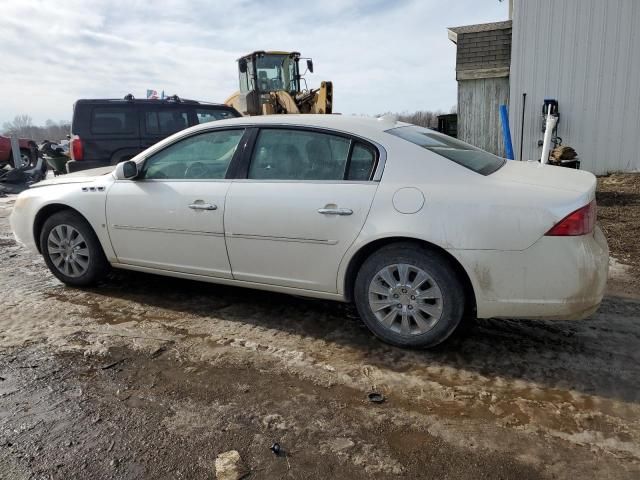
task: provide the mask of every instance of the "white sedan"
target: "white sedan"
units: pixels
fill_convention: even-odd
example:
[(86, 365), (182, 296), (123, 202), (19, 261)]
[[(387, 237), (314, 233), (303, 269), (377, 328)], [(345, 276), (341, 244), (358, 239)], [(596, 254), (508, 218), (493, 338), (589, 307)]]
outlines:
[(364, 322), (380, 339), (399, 346), (431, 347), (446, 339), (465, 316), (552, 319), (583, 318), (594, 312), (603, 298), (608, 266), (608, 247), (602, 232), (595, 225), (595, 177), (590, 173), (524, 162), (507, 161), (462, 142), (427, 129), (393, 120), (324, 115), (246, 117), (209, 123), (181, 131), (115, 167), (78, 172), (38, 183), (18, 197), (10, 221), (17, 240), (43, 256), (52, 273), (68, 286), (85, 286), (100, 281), (111, 267), (355, 303)]

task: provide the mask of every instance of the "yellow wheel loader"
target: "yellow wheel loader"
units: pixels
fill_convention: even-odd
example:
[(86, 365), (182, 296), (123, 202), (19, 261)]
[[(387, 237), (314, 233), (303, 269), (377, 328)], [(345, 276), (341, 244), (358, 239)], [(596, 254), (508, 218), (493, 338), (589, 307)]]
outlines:
[[(308, 89), (304, 75), (300, 73), (300, 60), (306, 60), (306, 70), (313, 73), (313, 61), (309, 58), (301, 58), (300, 52), (256, 51), (242, 57), (238, 61), (239, 79), (240, 89), (225, 101), (226, 104), (232, 106), (243, 115), (290, 114), (310, 113), (315, 114), (332, 114), (332, 82), (323, 80), (319, 89)], [(300, 87), (303, 81), (306, 88)]]

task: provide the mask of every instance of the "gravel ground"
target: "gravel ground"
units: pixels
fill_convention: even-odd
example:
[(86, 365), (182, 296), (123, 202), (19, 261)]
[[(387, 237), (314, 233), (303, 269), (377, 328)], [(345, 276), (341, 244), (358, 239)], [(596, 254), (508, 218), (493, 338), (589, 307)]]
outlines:
[[(0, 315), (0, 479), (53, 478), (215, 478), (215, 457), (223, 452), (237, 449), (250, 472), (249, 478), (505, 478), (601, 478), (634, 479), (640, 478), (640, 300), (632, 267), (614, 263), (613, 289), (593, 318), (578, 322), (487, 320), (435, 350), (423, 352), (393, 348), (374, 340), (348, 305), (119, 271), (97, 289), (81, 290), (64, 287), (47, 270), (42, 259), (26, 252), (12, 240), (7, 221), (13, 198), (0, 199), (0, 289), (3, 306)], [(385, 394), (384, 404), (369, 403), (366, 395), (373, 391)], [(268, 449), (277, 440), (285, 452), (278, 457)]]

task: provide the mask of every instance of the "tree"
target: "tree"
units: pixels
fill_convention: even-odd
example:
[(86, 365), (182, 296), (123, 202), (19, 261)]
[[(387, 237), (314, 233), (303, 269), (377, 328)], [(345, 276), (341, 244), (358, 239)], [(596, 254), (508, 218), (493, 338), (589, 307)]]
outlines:
[(49, 140), (56, 142), (65, 139), (66, 135), (70, 133), (70, 123), (67, 121), (56, 122), (50, 119), (46, 121), (44, 126), (34, 126), (30, 115), (17, 115), (12, 122), (5, 122), (2, 127), (2, 133), (6, 135), (16, 135), (21, 138), (26, 138), (31, 139), (39, 143), (44, 140)]
[(3, 130), (6, 134), (17, 135), (21, 137), (29, 136), (27, 134), (31, 129), (33, 124), (31, 116), (22, 114), (24, 115), (15, 115), (13, 122), (5, 122), (3, 125)]

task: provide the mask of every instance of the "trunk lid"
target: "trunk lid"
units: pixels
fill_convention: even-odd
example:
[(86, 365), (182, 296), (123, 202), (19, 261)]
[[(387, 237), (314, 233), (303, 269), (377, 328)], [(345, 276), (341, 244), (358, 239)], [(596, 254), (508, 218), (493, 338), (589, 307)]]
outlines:
[(595, 197), (596, 182), (596, 178), (592, 173), (584, 171), (548, 165), (542, 165), (536, 162), (507, 161), (504, 166), (490, 176), (497, 180), (501, 180), (539, 187), (576, 192), (586, 196), (587, 203)]

